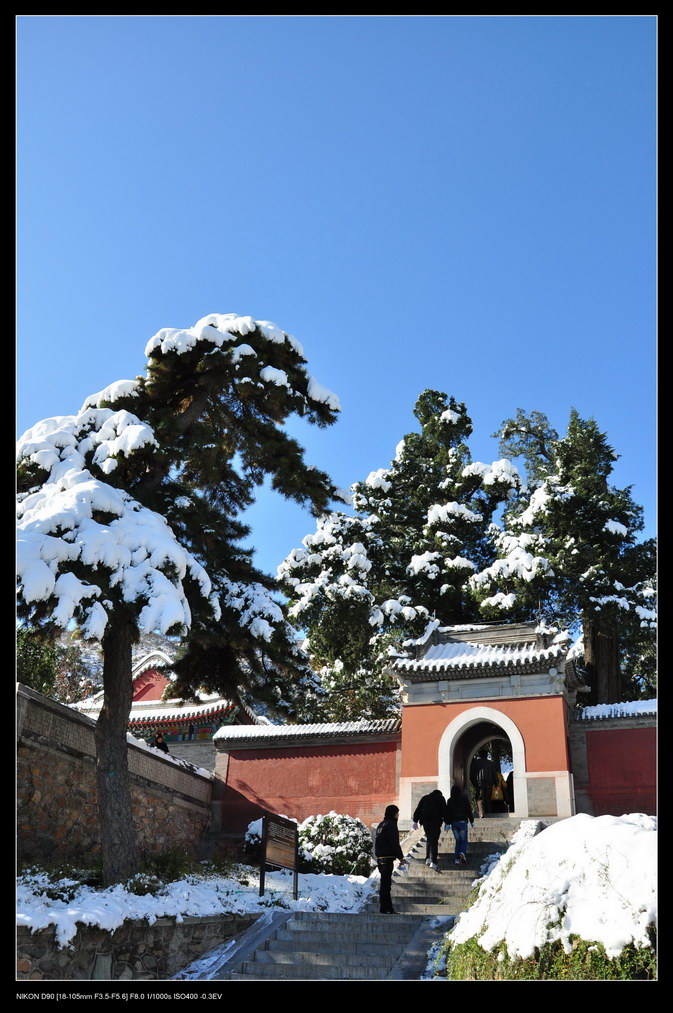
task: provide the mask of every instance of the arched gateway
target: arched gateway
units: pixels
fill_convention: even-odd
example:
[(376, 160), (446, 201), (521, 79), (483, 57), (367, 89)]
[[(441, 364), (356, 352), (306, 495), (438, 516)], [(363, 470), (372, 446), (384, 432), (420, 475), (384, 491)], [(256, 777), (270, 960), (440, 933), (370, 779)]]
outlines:
[(570, 816), (575, 812), (568, 732), (568, 716), (582, 683), (568, 654), (569, 636), (529, 623), (503, 626), (488, 625), (436, 628), (428, 637), (411, 645), (409, 655), (396, 658), (390, 670), (401, 683), (403, 704), (399, 796), (402, 817), (410, 818), (420, 797), (437, 786), (446, 795), (455, 781), (465, 787), (471, 758), (485, 742), (504, 740), (513, 762), (514, 816)]

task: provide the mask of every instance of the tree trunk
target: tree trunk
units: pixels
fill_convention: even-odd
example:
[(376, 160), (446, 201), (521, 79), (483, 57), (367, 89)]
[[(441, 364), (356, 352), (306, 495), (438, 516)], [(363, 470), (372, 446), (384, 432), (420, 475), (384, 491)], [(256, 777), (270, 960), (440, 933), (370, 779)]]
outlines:
[(583, 622), (584, 648), (584, 660), (592, 691), (586, 703), (597, 704), (621, 702), (623, 695), (623, 690), (619, 654), (619, 640), (615, 630), (606, 626), (601, 626), (599, 621), (593, 619), (585, 618)]
[(131, 812), (131, 800), (128, 771), (127, 726), (132, 700), (132, 625), (125, 619), (112, 617), (102, 642), (104, 661), (103, 667), (104, 701), (96, 726), (96, 759), (98, 806), (103, 865), (103, 878), (106, 886), (127, 878), (137, 871), (138, 852)]

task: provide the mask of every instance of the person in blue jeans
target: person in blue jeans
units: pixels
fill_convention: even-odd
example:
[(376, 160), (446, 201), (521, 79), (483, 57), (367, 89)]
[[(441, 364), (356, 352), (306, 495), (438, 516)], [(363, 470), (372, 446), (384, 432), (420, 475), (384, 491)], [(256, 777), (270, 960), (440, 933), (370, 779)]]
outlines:
[(455, 846), (454, 865), (466, 864), (466, 859), (468, 839), (468, 822), (474, 828), (474, 815), (468, 798), (457, 784), (454, 784), (447, 802), (445, 812), (445, 832), (450, 826), (455, 838)]

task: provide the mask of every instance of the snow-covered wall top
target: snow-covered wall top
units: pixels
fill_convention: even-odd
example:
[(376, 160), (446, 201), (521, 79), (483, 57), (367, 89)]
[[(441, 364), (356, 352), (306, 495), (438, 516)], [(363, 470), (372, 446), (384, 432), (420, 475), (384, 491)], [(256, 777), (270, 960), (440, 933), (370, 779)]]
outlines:
[(369, 721), (365, 720), (350, 722), (301, 725), (225, 726), (216, 732), (212, 739), (234, 741), (271, 739), (276, 740), (304, 738), (311, 738), (316, 736), (359, 735), (385, 735), (395, 733), (401, 728), (401, 721), (398, 717), (390, 719)]
[(652, 715), (657, 713), (657, 699), (644, 700), (597, 705), (586, 707), (575, 716), (581, 720), (596, 720), (625, 717), (634, 717), (644, 715)]

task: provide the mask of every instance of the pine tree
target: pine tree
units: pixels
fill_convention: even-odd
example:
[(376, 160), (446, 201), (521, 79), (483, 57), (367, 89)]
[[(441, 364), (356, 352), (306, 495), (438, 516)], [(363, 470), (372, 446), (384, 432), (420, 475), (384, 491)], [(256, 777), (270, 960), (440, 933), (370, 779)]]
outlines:
[(315, 533), (304, 538), (304, 548), (294, 550), (278, 569), (291, 603), (290, 614), (307, 632), (308, 648), (323, 685), (322, 715), (330, 717), (386, 716), (399, 710), (396, 686), (385, 673), (390, 654), (407, 638), (419, 637), (428, 623), (457, 624), (479, 620), (477, 604), (467, 580), (495, 556), (488, 533), (494, 515), (520, 485), (517, 469), (505, 460), (488, 465), (472, 461), (467, 443), (473, 427), (464, 405), (436, 390), (425, 390), (419, 397), (413, 410), (421, 429), (404, 436), (389, 467), (372, 472), (352, 489), (355, 518), (339, 512), (321, 520)]
[[(616, 455), (593, 419), (584, 420), (573, 409), (565, 436), (561, 439), (541, 413), (519, 414), (502, 425), (500, 452), (525, 458), (530, 483), (505, 514), (503, 528), (493, 535), (499, 559), (470, 579), (485, 618), (492, 617), (495, 600), (504, 609), (534, 616), (541, 606), (549, 618), (569, 629), (581, 621), (585, 663), (593, 693), (585, 702), (614, 703), (635, 692), (622, 680), (621, 661), (629, 654), (647, 654), (654, 630), (654, 544), (636, 542), (636, 535), (643, 528), (642, 509), (633, 501), (630, 489), (617, 489), (609, 483)], [(651, 666), (637, 676), (644, 687), (651, 683)]]
[(113, 883), (132, 872), (137, 862), (127, 770), (126, 726), (132, 698), (131, 649), (142, 630), (187, 636), (186, 650), (176, 667), (175, 693), (184, 696), (201, 686), (235, 696), (246, 686), (278, 708), (290, 709), (300, 681), (313, 678), (280, 606), (271, 593), (273, 582), (253, 568), (250, 552), (239, 545), (248, 532), (236, 517), (253, 500), (254, 490), (267, 474), (276, 490), (323, 513), (335, 491), (327, 475), (305, 464), (301, 447), (278, 427), (294, 412), (323, 427), (335, 421), (339, 399), (308, 374), (302, 348), (292, 336), (269, 323), (231, 314), (205, 317), (189, 330), (163, 329), (146, 345), (147, 372), (133, 381), (119, 381), (87, 399), (77, 415), (44, 420), (19, 440), (19, 617), (34, 628), (65, 627), (76, 621), (84, 638), (102, 642), (104, 702), (96, 728), (98, 794), (105, 880)]

